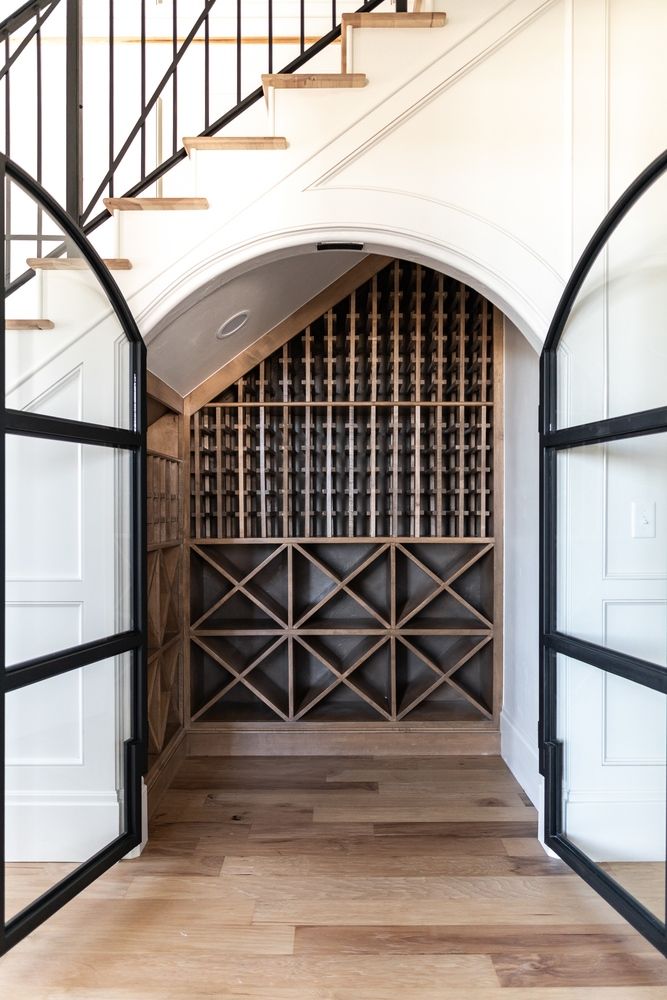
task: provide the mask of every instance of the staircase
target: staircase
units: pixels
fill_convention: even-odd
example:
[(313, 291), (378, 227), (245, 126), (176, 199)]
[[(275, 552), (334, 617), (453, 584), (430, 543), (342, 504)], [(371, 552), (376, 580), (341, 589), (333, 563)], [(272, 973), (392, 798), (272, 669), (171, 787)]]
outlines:
[[(330, 45), (311, 60), (313, 72), (265, 73), (261, 78), (266, 126), (263, 134), (240, 134), (246, 117), (257, 124), (257, 114), (243, 114), (219, 134), (181, 137), (187, 160), (164, 179), (170, 194), (104, 197), (104, 207), (112, 218), (90, 236), (119, 285), (150, 342), (155, 316), (142, 324), (148, 302), (170, 299), (176, 282), (181, 298), (197, 284), (196, 258), (209, 254), (211, 246), (221, 249), (229, 242), (225, 234), (269, 200), (289, 197), (289, 186), (318, 154), (341, 140), (350, 125), (374, 112), (425, 58), (437, 55), (443, 46), (437, 30), (447, 25), (445, 12), (379, 12), (343, 14), (340, 27), (341, 45)], [(80, 324), (72, 324), (71, 300), (84, 279), (85, 264), (78, 256), (27, 257), (26, 264), (40, 278), (21, 287), (7, 299), (8, 332), (22, 339), (18, 352), (31, 355), (31, 369), (52, 357), (56, 341), (60, 353), (81, 336)], [(101, 301), (87, 311), (83, 329), (95, 329), (104, 316), (107, 304)], [(392, 60), (391, 72), (381, 71), (384, 51), (401, 55), (401, 62)], [(50, 330), (51, 344), (41, 345), (36, 336)], [(196, 387), (184, 383), (175, 388), (182, 393)], [(365, 62), (374, 67), (370, 74), (363, 72)]]

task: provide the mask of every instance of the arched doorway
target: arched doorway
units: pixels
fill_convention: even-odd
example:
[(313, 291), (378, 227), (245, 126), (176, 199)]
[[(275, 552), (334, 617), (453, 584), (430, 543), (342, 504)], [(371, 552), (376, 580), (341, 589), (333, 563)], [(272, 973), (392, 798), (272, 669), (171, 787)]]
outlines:
[(231, 733), (244, 734), (251, 753), (278, 739), (309, 732), (315, 748), (325, 732), (348, 744), (346, 752), (383, 745), (398, 750), (403, 739), (457, 743), (462, 734), (482, 752), (498, 752), (502, 662), (502, 367), (503, 361), (502, 318), (485, 297), (454, 278), (410, 261), (380, 261), (373, 275), (257, 364), (261, 345), (250, 352), (247, 370), (192, 415), (190, 458), (191, 547), (190, 688), (192, 726), (212, 746)]

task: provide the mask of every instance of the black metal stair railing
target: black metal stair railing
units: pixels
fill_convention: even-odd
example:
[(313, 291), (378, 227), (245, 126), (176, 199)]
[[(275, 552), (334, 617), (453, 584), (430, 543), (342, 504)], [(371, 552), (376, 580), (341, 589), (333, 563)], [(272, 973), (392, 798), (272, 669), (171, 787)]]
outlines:
[[(260, 0), (243, 10), (242, 0), (200, 0), (199, 14), (185, 25), (176, 0), (154, 0), (155, 7), (148, 11), (149, 0), (138, 0), (130, 7), (113, 0), (30, 0), (0, 23), (0, 58), (4, 51), (4, 63), (0, 68), (0, 132), (1, 148), (37, 178), (66, 208), (87, 235), (110, 217), (103, 205), (103, 197), (136, 196), (156, 185), (186, 156), (181, 134), (213, 136), (262, 98), (262, 86), (252, 86), (262, 72), (273, 72), (286, 48), (292, 57), (278, 72), (295, 72), (340, 36), (342, 13), (373, 10), (384, 0), (368, 0), (360, 6), (351, 0), (288, 0)], [(54, 244), (48, 255), (59, 256), (65, 248), (39, 215), (34, 226), (25, 224), (24, 216), (12, 227), (10, 206), (9, 234), (5, 241), (5, 282), (8, 293), (18, 289), (34, 272), (16, 270), (28, 254), (12, 250), (14, 244), (31, 245), (36, 256), (43, 256), (46, 243)], [(232, 106), (220, 113), (226, 99)]]

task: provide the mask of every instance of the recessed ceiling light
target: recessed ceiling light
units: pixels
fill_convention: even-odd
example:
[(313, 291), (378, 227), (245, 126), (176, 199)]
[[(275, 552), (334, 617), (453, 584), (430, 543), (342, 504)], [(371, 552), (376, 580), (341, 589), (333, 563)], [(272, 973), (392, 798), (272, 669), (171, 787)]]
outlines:
[(216, 334), (217, 339), (224, 339), (236, 333), (247, 323), (250, 314), (249, 310), (242, 310), (228, 318), (219, 328)]

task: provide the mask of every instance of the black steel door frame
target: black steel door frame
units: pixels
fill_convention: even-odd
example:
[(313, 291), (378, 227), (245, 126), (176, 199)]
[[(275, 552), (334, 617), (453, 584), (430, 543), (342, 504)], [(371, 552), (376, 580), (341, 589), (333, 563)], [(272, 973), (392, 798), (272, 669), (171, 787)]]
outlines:
[(563, 747), (558, 738), (557, 717), (557, 658), (560, 653), (667, 695), (667, 670), (653, 663), (558, 632), (557, 620), (557, 461), (559, 452), (577, 447), (658, 433), (667, 431), (667, 406), (559, 429), (557, 419), (557, 353), (559, 343), (577, 296), (596, 259), (619, 224), (648, 188), (667, 171), (667, 150), (644, 170), (619, 198), (593, 236), (581, 257), (566, 287), (551, 324), (540, 360), (540, 713), (539, 733), (540, 770), (545, 779), (545, 843), (659, 950), (667, 956), (667, 932), (665, 924), (592, 861), (567, 838), (563, 828), (562, 807)]
[[(1, 266), (0, 324), (3, 340), (0, 350), (0, 389), (4, 398), (0, 410), (0, 474), (3, 488), (0, 492), (0, 581), (4, 610), (0, 619), (0, 900), (0, 956), (6, 952), (142, 841), (142, 777), (146, 771), (147, 747), (146, 630), (146, 349), (131, 313), (112, 276), (80, 229), (44, 189), (4, 155), (0, 155), (0, 210), (4, 252), (6, 241), (5, 199), (8, 183), (15, 183), (54, 219), (68, 241), (86, 260), (109, 300), (130, 343), (130, 371), (128, 385), (132, 429), (121, 429), (8, 409), (5, 402), (5, 266)], [(132, 629), (63, 651), (7, 667), (5, 651), (5, 440), (11, 434), (122, 449), (131, 454), (132, 594)], [(132, 738), (124, 744), (125, 832), (7, 922), (4, 883), (5, 703), (8, 692), (125, 653), (131, 654), (131, 706)]]

